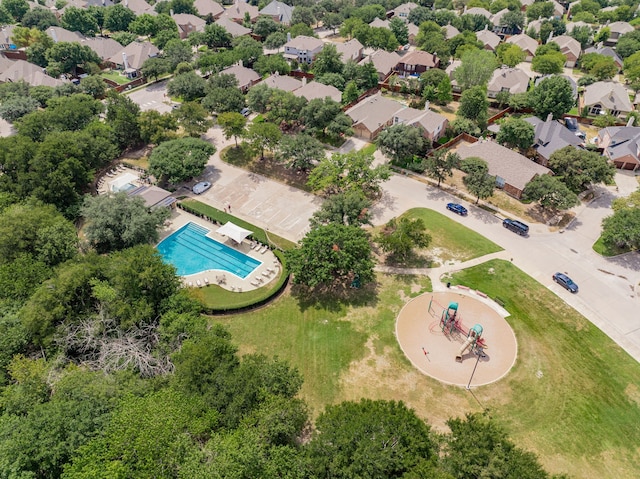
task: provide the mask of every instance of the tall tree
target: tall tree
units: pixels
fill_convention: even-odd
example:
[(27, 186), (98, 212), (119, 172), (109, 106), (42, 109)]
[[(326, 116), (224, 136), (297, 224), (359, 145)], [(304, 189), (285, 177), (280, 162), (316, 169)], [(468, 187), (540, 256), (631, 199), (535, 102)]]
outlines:
[(426, 232), (426, 227), (422, 218), (413, 219), (406, 217), (401, 217), (400, 219), (392, 218), (384, 227), (376, 239), (376, 242), (381, 245), (382, 250), (403, 261), (413, 252), (414, 248), (427, 248), (431, 241), (431, 237)]
[(432, 155), (426, 157), (424, 161), (425, 171), (427, 174), (438, 181), (437, 187), (440, 187), (441, 181), (453, 175), (453, 168), (459, 167), (461, 160), (459, 155), (444, 149), (436, 150)]
[(318, 287), (344, 286), (357, 276), (362, 284), (369, 282), (374, 279), (373, 262), (370, 243), (366, 232), (360, 228), (333, 223), (329, 223), (312, 229), (301, 241), (300, 247), (286, 252), (287, 263), (291, 269), (294, 283), (303, 285), (311, 288)]
[(389, 179), (391, 170), (385, 165), (380, 165), (373, 167), (374, 156), (361, 151), (354, 151), (344, 154), (335, 153), (329, 158), (325, 158), (314, 168), (309, 176), (308, 185), (314, 190), (323, 192), (327, 194), (333, 194), (353, 189), (361, 190), (367, 197), (375, 197), (379, 192), (381, 183)]
[(481, 86), (475, 86), (463, 92), (460, 101), (460, 106), (457, 113), (460, 117), (475, 121), (481, 128), (485, 128), (488, 117), (488, 101), (485, 87)]
[(500, 126), (500, 130), (496, 138), (497, 141), (509, 147), (514, 147), (525, 150), (533, 145), (535, 133), (533, 125), (520, 118), (510, 118)]
[(106, 118), (115, 133), (118, 145), (123, 149), (136, 144), (140, 141), (140, 129), (138, 123), (138, 115), (140, 111), (140, 107), (136, 104), (127, 96), (122, 95), (112, 90), (107, 93), (106, 106)]
[(476, 86), (486, 87), (488, 82), (497, 66), (495, 55), (491, 52), (486, 50), (470, 51), (463, 54), (461, 60), (461, 64), (453, 72), (454, 77), (462, 89), (466, 90)]
[(485, 199), (491, 196), (495, 188), (496, 178), (488, 174), (488, 166), (486, 162), (479, 158), (472, 157), (466, 159), (462, 162), (461, 169), (467, 174), (463, 179), (463, 181), (470, 193), (477, 197), (476, 204), (479, 202), (479, 199)]
[(198, 138), (202, 135), (213, 125), (213, 121), (209, 119), (208, 113), (201, 103), (193, 102), (187, 102), (180, 105), (180, 107), (172, 111), (172, 114), (179, 124), (190, 137)]
[(149, 172), (158, 178), (164, 183), (176, 184), (188, 180), (201, 174), (206, 166), (210, 156), (214, 154), (216, 150), (214, 146), (207, 142), (196, 138), (183, 138), (162, 143), (154, 149), (149, 158)]
[(72, 31), (76, 31), (88, 36), (94, 36), (99, 30), (98, 23), (88, 10), (73, 6), (69, 6), (64, 12), (61, 18), (62, 26), (66, 29)]
[(126, 31), (129, 29), (129, 25), (136, 19), (136, 14), (131, 10), (122, 4), (115, 4), (105, 8), (104, 19), (104, 27), (112, 32), (121, 31)]
[(376, 143), (382, 152), (392, 160), (396, 162), (403, 162), (408, 160), (412, 160), (414, 156), (423, 154), (430, 145), (424, 137), (420, 128), (400, 123), (386, 128), (380, 133), (376, 139)]
[(315, 212), (311, 220), (311, 223), (313, 227), (330, 223), (342, 224), (353, 226), (362, 226), (371, 222), (371, 214), (370, 210), (372, 205), (371, 201), (360, 191), (356, 189), (351, 190), (333, 195), (324, 200), (319, 210)]
[(571, 191), (577, 194), (587, 189), (590, 185), (600, 183), (607, 183), (612, 181), (616, 169), (613, 165), (608, 163), (607, 158), (594, 152), (582, 150), (571, 146), (567, 146), (553, 153), (549, 160), (549, 167), (553, 170), (557, 177), (563, 181)]
[(602, 220), (602, 231), (601, 238), (605, 245), (615, 248), (624, 248), (632, 250), (636, 250), (640, 249), (640, 208), (625, 208), (615, 211), (613, 215), (606, 217)]
[(170, 211), (166, 208), (157, 208), (149, 210), (141, 197), (129, 197), (126, 193), (118, 193), (113, 195), (91, 197), (87, 196), (82, 207), (81, 212), (87, 222), (85, 229), (85, 234), (88, 241), (97, 251), (102, 253), (126, 248), (139, 244), (154, 243), (158, 241), (158, 233), (157, 229), (170, 215)]
[(309, 135), (299, 134), (297, 135), (285, 135), (279, 143), (276, 158), (288, 168), (307, 171), (311, 169), (314, 165), (325, 157), (325, 151), (323, 145), (316, 139)]
[(243, 137), (246, 133), (245, 129), (247, 122), (246, 116), (236, 112), (225, 112), (217, 116), (217, 122), (222, 128), (226, 138), (228, 139), (233, 136), (235, 140), (235, 146), (238, 147), (238, 137)]
[(506, 65), (512, 68), (525, 60), (526, 56), (525, 52), (518, 45), (509, 43), (502, 43), (497, 47), (496, 52), (498, 60), (501, 64)]
[(577, 195), (570, 190), (561, 180), (551, 175), (538, 175), (526, 185), (522, 196), (525, 201), (537, 201), (544, 208), (549, 208), (559, 210), (565, 210), (577, 205), (578, 201)]
[(342, 54), (338, 52), (335, 45), (328, 43), (324, 47), (314, 58), (313, 67), (313, 73), (318, 76), (328, 73), (342, 73), (343, 67), (343, 63), (341, 59)]
[(98, 65), (101, 61), (97, 54), (87, 46), (76, 42), (57, 42), (47, 51), (46, 56), (49, 63), (48, 68), (51, 74), (56, 76), (62, 73), (70, 73), (75, 76), (78, 65), (86, 69), (90, 63)]
[(559, 76), (554, 76), (543, 79), (529, 94), (529, 102), (537, 116), (545, 119), (550, 112), (554, 119), (559, 119), (562, 115), (570, 110), (574, 106), (575, 102), (571, 85), (567, 79)]
[(282, 135), (280, 129), (272, 123), (266, 122), (261, 123), (252, 123), (248, 129), (247, 136), (251, 145), (256, 151), (260, 152), (260, 158), (264, 159), (266, 149), (273, 151), (277, 146)]

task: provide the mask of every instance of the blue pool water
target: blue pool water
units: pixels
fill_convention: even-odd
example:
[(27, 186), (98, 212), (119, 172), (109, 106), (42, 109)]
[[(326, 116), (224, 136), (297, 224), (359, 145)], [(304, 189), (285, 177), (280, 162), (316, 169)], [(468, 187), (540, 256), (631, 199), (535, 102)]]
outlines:
[(205, 235), (210, 231), (199, 225), (190, 222), (163, 240), (157, 247), (165, 262), (169, 263), (176, 267), (178, 275), (183, 276), (199, 273), (208, 270), (222, 270), (236, 275), (244, 279), (261, 264), (261, 262), (214, 240)]

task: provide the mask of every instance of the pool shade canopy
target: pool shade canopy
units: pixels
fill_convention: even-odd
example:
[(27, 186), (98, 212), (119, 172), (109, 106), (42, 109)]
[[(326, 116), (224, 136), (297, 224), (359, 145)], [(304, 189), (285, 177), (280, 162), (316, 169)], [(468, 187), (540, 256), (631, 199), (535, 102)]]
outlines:
[(221, 235), (226, 236), (234, 240), (235, 242), (240, 243), (249, 235), (253, 233), (252, 231), (242, 228), (232, 222), (228, 222), (218, 229), (217, 233)]

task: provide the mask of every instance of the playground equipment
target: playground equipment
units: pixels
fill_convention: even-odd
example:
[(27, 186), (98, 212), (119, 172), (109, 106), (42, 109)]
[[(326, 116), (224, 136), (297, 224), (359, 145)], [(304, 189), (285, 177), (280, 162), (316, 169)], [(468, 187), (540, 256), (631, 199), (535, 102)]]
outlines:
[(471, 348), (471, 351), (477, 353), (475, 354), (480, 354), (483, 346), (480, 342), (483, 331), (483, 327), (479, 324), (476, 324), (469, 330), (467, 338), (461, 347), (456, 357), (456, 361), (462, 362), (462, 356), (467, 349)]
[(458, 302), (450, 302), (448, 308), (442, 312), (441, 320), (440, 324), (443, 332), (450, 334), (456, 326), (456, 318), (458, 310)]

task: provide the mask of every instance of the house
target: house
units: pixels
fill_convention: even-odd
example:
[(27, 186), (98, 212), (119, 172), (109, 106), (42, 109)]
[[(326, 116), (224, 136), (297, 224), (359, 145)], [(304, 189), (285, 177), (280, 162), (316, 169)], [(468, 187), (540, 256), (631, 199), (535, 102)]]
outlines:
[(124, 47), (122, 50), (111, 57), (107, 61), (115, 68), (123, 70), (125, 74), (128, 78), (135, 78), (140, 76), (139, 70), (148, 58), (156, 57), (160, 53), (158, 47), (147, 41), (145, 42), (133, 42)]
[[(508, 26), (502, 24), (502, 19), (504, 15), (510, 11), (508, 8), (504, 8), (496, 13), (491, 17), (491, 21), (493, 25), (493, 31), (498, 34), (503, 35), (516, 33), (520, 33), (520, 29), (516, 27), (515, 29)], [(514, 30), (518, 30), (515, 33)]]
[(449, 24), (448, 24), (443, 27), (442, 28), (444, 32), (445, 40), (449, 40), (456, 36), (460, 34), (460, 31), (455, 27)]
[(605, 81), (600, 81), (586, 86), (582, 97), (581, 108), (588, 107), (590, 115), (609, 114), (621, 118), (625, 116), (634, 109), (632, 105), (625, 87), (617, 82)]
[[(419, 27), (412, 23), (408, 23), (406, 24), (408, 31), (408, 41), (410, 45), (415, 45), (415, 40), (419, 32)], [(382, 20), (379, 18), (375, 18), (369, 25), (370, 27), (383, 28), (390, 29), (390, 20)]]
[(181, 39), (186, 39), (190, 33), (195, 32), (204, 32), (204, 28), (206, 24), (205, 20), (201, 19), (201, 18), (191, 14), (182, 13), (171, 15), (177, 25), (179, 34)]
[(546, 20), (542, 19), (538, 19), (528, 22), (526, 26), (526, 30), (528, 33), (531, 29), (537, 35), (539, 35), (540, 31), (541, 24)]
[(638, 170), (640, 167), (640, 127), (635, 127), (627, 126), (623, 126), (603, 128), (598, 135), (598, 146), (603, 148), (603, 154), (618, 168), (628, 170)]
[(218, 19), (224, 13), (224, 9), (222, 5), (218, 2), (214, 0), (195, 0), (193, 5), (198, 15), (205, 18), (209, 17), (213, 19)]
[(409, 107), (403, 108), (394, 114), (393, 124), (399, 124), (401, 123), (420, 128), (423, 132), (423, 136), (428, 139), (433, 143), (443, 136), (445, 131), (448, 126), (448, 119), (444, 116), (430, 110), (427, 105), (424, 111)]
[(566, 33), (569, 34), (576, 28), (580, 27), (588, 27), (589, 29), (593, 28), (587, 23), (582, 21), (579, 21), (575, 22), (568, 22), (566, 25)]
[(468, 8), (467, 10), (466, 6), (462, 14), (473, 15), (479, 15), (483, 16), (489, 20), (491, 19), (492, 15), (489, 11), (485, 9), (480, 7), (476, 7)]
[(558, 121), (552, 119), (551, 115), (546, 121), (534, 116), (523, 119), (535, 127), (535, 131), (534, 142), (533, 146), (536, 151), (538, 158), (538, 162), (544, 166), (547, 166), (549, 159), (553, 153), (567, 146), (580, 147), (584, 147), (584, 141)]
[(435, 53), (431, 53), (424, 51), (415, 50), (406, 54), (402, 57), (394, 68), (394, 70), (400, 77), (417, 76), (432, 68), (437, 68), (441, 62)]
[(296, 60), (300, 63), (304, 63), (311, 64), (316, 55), (323, 49), (325, 43), (321, 40), (316, 38), (303, 35), (300, 35), (286, 42), (283, 48), (285, 48), (284, 57), (288, 59)]
[(385, 127), (395, 124), (402, 123), (421, 128), (425, 137), (435, 142), (443, 135), (448, 123), (447, 118), (427, 109), (419, 110), (405, 106), (399, 103), (376, 94), (361, 101), (346, 111), (346, 115), (350, 117), (354, 123), (353, 128), (356, 135), (372, 141)]
[(417, 3), (409, 2), (400, 5), (394, 9), (387, 12), (387, 18), (396, 17), (402, 19), (406, 22), (408, 22), (408, 17), (411, 11), (418, 7)]
[(247, 14), (251, 23), (255, 23), (255, 22), (259, 16), (259, 9), (249, 3), (240, 0), (236, 0), (234, 4), (225, 10), (219, 18), (224, 18), (242, 25)]
[(155, 11), (153, 6), (152, 6), (144, 0), (123, 0), (122, 4), (128, 8), (136, 14), (137, 17), (143, 14), (148, 14), (153, 16), (157, 15), (156, 11)]
[(15, 25), (5, 25), (0, 30), (0, 50), (16, 50), (18, 49), (12, 39), (14, 31)]
[(149, 186), (143, 185), (127, 192), (127, 196), (138, 197), (142, 198), (147, 208), (152, 208), (163, 207), (174, 208), (177, 201), (176, 198), (172, 197), (170, 192), (168, 191), (153, 185)]
[(561, 4), (559, 3), (555, 0), (551, 0), (552, 3), (554, 8), (553, 13), (554, 18), (559, 19), (563, 18), (563, 17), (565, 13), (565, 7)]
[(612, 58), (620, 71), (623, 67), (623, 61), (612, 47), (607, 47), (600, 43), (598, 45), (587, 48), (584, 52), (585, 54), (590, 53), (597, 53), (601, 55), (607, 56)]
[(79, 42), (86, 38), (78, 32), (72, 32), (61, 27), (51, 26), (46, 30), (46, 34), (52, 39), (54, 43), (63, 42)]
[(298, 97), (303, 97), (308, 101), (315, 99), (323, 99), (327, 97), (336, 102), (340, 103), (342, 100), (342, 92), (335, 87), (330, 85), (326, 85), (318, 82), (306, 82), (306, 78), (303, 78), (301, 87), (293, 91), (293, 94)]
[(528, 75), (522, 70), (518, 68), (513, 68), (503, 67), (495, 70), (487, 86), (487, 96), (490, 98), (496, 98), (497, 94), (501, 92), (507, 92), (511, 94), (522, 93), (526, 92), (528, 88), (530, 79)]
[(355, 38), (343, 43), (339, 43), (327, 42), (335, 45), (338, 53), (342, 54), (341, 59), (343, 63), (345, 63), (350, 60), (358, 62), (363, 58), (363, 54), (364, 46)]
[(52, 77), (46, 74), (43, 68), (25, 60), (17, 60), (13, 61), (5, 59), (2, 63), (2, 71), (0, 74), (0, 83), (15, 82), (23, 81), (32, 86), (44, 86), (55, 87), (63, 85), (67, 82)]
[(122, 51), (123, 47), (120, 43), (110, 38), (102, 37), (87, 37), (80, 42), (80, 43), (89, 47), (100, 57), (102, 61), (106, 61), (113, 56)]
[(538, 42), (532, 38), (525, 34), (519, 34), (510, 37), (504, 42), (514, 44), (520, 47), (524, 51), (525, 55), (525, 61), (531, 62), (533, 58), (538, 47)]
[(617, 21), (618, 22), (613, 22), (607, 25), (603, 25), (602, 28), (608, 28), (610, 31), (610, 36), (604, 43), (605, 46), (615, 46), (621, 36), (627, 33), (634, 31), (634, 27), (627, 22)]
[(303, 82), (293, 77), (286, 75), (280, 75), (277, 72), (263, 80), (261, 83), (271, 88), (287, 91), (291, 92), (300, 88), (303, 86)]
[(390, 75), (397, 64), (400, 58), (398, 54), (393, 52), (387, 52), (383, 50), (377, 50), (372, 53), (363, 59), (358, 65), (362, 65), (367, 62), (372, 62), (378, 74), (379, 81), (383, 81)]
[(275, 0), (273, 0), (261, 10), (259, 12), (260, 15), (270, 16), (275, 22), (285, 25), (290, 25), (293, 11), (295, 7), (290, 6), (282, 2)]
[(461, 88), (458, 84), (456, 79), (454, 77), (454, 72), (461, 64), (461, 60), (453, 60), (447, 67), (444, 72), (448, 75), (451, 82), (452, 90), (454, 92), (459, 93), (461, 92)]
[(484, 49), (494, 52), (502, 40), (497, 34), (496, 34), (486, 28), (475, 33), (478, 40), (484, 45)]
[(220, 18), (214, 22), (214, 23), (222, 27), (234, 38), (250, 34), (252, 30), (237, 23), (226, 18)]
[(555, 37), (550, 40), (557, 44), (560, 48), (561, 53), (566, 57), (565, 67), (570, 68), (574, 68), (582, 51), (580, 43), (569, 35), (560, 35), (562, 36)]
[(524, 189), (529, 182), (538, 175), (550, 174), (551, 170), (510, 149), (489, 140), (482, 140), (475, 143), (461, 146), (455, 151), (462, 160), (472, 157), (480, 158), (488, 164), (488, 174), (496, 177), (496, 186), (515, 198), (520, 199)]
[(535, 0), (521, 0), (521, 6), (520, 10), (524, 12), (525, 12), (527, 8), (535, 3)]
[(241, 65), (234, 65), (224, 69), (219, 73), (224, 74), (232, 75), (237, 79), (239, 88), (244, 94), (253, 86), (259, 82), (261, 78), (259, 74), (253, 70), (245, 67)]

